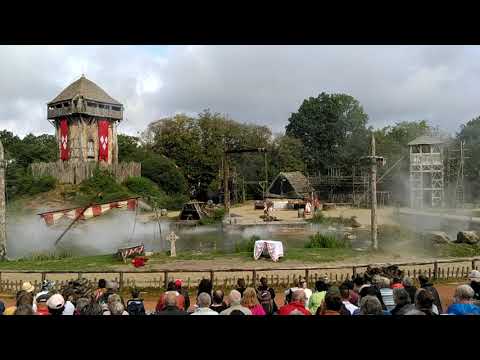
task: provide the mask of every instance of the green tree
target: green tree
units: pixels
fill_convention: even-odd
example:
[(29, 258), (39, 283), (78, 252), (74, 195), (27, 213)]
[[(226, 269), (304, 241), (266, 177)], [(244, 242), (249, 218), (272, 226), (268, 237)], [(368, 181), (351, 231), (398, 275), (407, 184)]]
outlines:
[(343, 167), (350, 169), (357, 161), (359, 157), (366, 154), (368, 150), (368, 131), (366, 127), (368, 120), (368, 116), (358, 101), (350, 95), (342, 94), (328, 94), (323, 92), (317, 98), (311, 97), (304, 100), (298, 111), (290, 116), (286, 129), (286, 135), (302, 140), (305, 150), (305, 161), (311, 171), (323, 171), (332, 166)]
[(117, 137), (118, 146), (119, 150), (119, 162), (129, 162), (131, 161), (140, 162), (145, 158), (146, 154), (146, 148), (140, 141), (139, 137), (132, 136), (121, 134), (120, 133)]
[(480, 116), (469, 121), (465, 124), (461, 126), (459, 133), (457, 135), (457, 139), (465, 142), (465, 147), (468, 148), (468, 155), (470, 158), (465, 161), (464, 176), (465, 176), (467, 193), (465, 198), (469, 198), (473, 201), (480, 201), (480, 182), (477, 180), (480, 176)]
[(185, 194), (187, 189), (187, 185), (182, 172), (175, 163), (166, 157), (165, 156), (153, 153), (154, 154), (148, 154), (142, 162), (142, 175), (154, 182), (167, 194)]
[(282, 171), (305, 171), (305, 164), (303, 160), (304, 152), (303, 144), (300, 139), (299, 139), (284, 135), (275, 138), (271, 147), (270, 156), (271, 165), (270, 170), (273, 176)]

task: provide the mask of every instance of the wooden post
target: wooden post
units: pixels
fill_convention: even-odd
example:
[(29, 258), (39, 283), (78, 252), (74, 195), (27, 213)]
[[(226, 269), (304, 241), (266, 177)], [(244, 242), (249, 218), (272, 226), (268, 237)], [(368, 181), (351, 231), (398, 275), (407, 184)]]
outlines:
[(228, 159), (228, 155), (225, 151), (224, 156), (224, 196), (225, 216), (229, 217), (230, 204), (229, 183), (228, 185), (229, 178)]
[(308, 288), (309, 282), (309, 271), (307, 268), (305, 271), (305, 277), (307, 285), (307, 289)]
[(433, 278), (436, 279), (438, 278), (438, 262), (436, 261), (435, 260), (434, 265)]
[(119, 274), (119, 289), (120, 291), (123, 287), (124, 283), (124, 274), (125, 273), (121, 272)]
[(81, 279), (82, 278), (82, 274), (80, 271), (77, 275), (78, 279)]
[(253, 287), (255, 290), (256, 286), (256, 270), (253, 270), (252, 273), (252, 279), (253, 277), (252, 281)]
[(372, 159), (371, 170), (371, 180), (370, 178), (371, 186), (371, 236), (372, 246), (374, 250), (378, 250), (377, 229), (377, 222), (376, 211), (377, 207), (376, 190), (377, 165), (375, 154), (375, 138), (372, 132), (371, 145), (371, 155)]
[(214, 271), (210, 271), (210, 281), (213, 287), (214, 283)]
[(352, 268), (352, 280), (355, 278), (356, 274), (356, 268), (354, 265)]
[(164, 271), (164, 284), (165, 292), (168, 286), (168, 271)]
[(46, 273), (44, 272), (41, 273), (41, 277), (42, 285), (45, 280), (46, 278)]
[(476, 259), (473, 259), (472, 262), (472, 270), (476, 270)]
[(3, 145), (0, 140), (0, 260), (6, 259), (7, 255), (6, 230), (6, 213), (5, 190), (5, 170), (6, 164), (4, 160), (4, 150)]

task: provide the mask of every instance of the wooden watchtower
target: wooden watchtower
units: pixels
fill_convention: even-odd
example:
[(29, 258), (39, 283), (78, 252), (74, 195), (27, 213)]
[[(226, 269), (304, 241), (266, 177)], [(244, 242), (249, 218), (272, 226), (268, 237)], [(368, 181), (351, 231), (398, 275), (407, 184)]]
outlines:
[(108, 94), (96, 84), (83, 75), (66, 88), (48, 104), (48, 119), (56, 129), (56, 136), (58, 140), (59, 152), (60, 161), (79, 162), (104, 162), (109, 165), (118, 163), (117, 125), (123, 118), (123, 105)]
[(118, 158), (117, 125), (123, 118), (123, 105), (109, 95), (97, 85), (83, 75), (66, 88), (48, 104), (48, 119), (54, 127), (60, 156), (56, 162), (40, 163), (35, 162), (31, 164), (32, 173), (35, 177), (50, 176), (56, 178), (60, 184), (78, 184), (94, 175), (97, 168), (101, 168), (112, 173), (119, 182), (125, 181), (128, 177), (141, 175), (141, 164), (136, 162), (119, 163)]

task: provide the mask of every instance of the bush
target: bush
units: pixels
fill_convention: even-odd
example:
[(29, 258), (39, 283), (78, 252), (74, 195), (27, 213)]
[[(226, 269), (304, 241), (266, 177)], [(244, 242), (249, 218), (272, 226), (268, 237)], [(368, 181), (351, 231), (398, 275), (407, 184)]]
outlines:
[(260, 240), (260, 237), (255, 235), (253, 235), (250, 239), (245, 242), (240, 243), (235, 245), (235, 252), (246, 252), (253, 253), (255, 244), (255, 241)]
[(310, 236), (310, 240), (305, 245), (306, 248), (346, 248), (350, 247), (350, 242), (346, 240), (342, 239), (338, 239), (333, 235), (329, 235), (318, 233), (317, 234)]
[(164, 195), (155, 183), (149, 179), (144, 177), (129, 177), (123, 184), (133, 193), (148, 199), (151, 198), (159, 198)]
[(87, 202), (107, 202), (132, 196), (132, 193), (124, 186), (116, 182), (116, 181), (112, 174), (104, 170), (96, 169), (93, 176), (80, 184), (80, 193), (77, 197), (77, 200)]
[(147, 177), (158, 185), (162, 190), (168, 194), (182, 194), (186, 193), (187, 185), (183, 174), (173, 161), (161, 155), (155, 154), (149, 154), (142, 162), (142, 176)]
[(316, 211), (318, 212), (315, 212), (311, 220), (309, 220), (313, 223), (322, 224), (326, 224), (330, 222), (330, 219), (324, 215), (325, 214), (321, 211)]
[(18, 167), (12, 166), (12, 168), (7, 171), (6, 189), (8, 198), (13, 198), (24, 195), (34, 195), (54, 189), (56, 185), (56, 179), (49, 176), (37, 177), (33, 177), (33, 175), (24, 169)]

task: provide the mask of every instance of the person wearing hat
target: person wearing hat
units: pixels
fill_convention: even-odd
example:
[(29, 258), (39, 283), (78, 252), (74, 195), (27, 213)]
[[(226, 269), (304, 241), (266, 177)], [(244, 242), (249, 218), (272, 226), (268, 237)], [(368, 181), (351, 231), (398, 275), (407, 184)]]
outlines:
[(474, 291), (474, 296), (473, 298), (474, 302), (479, 303), (480, 305), (480, 271), (476, 270), (472, 270), (469, 275), (470, 285), (470, 286)]
[(0, 302), (0, 315), (3, 315), (5, 310), (5, 305), (1, 300)]
[(17, 292), (16, 297), (16, 303), (14, 306), (10, 306), (5, 309), (4, 314), (5, 315), (14, 315), (16, 310), (18, 306), (23, 305), (28, 305), (32, 306), (33, 302), (33, 294), (32, 292), (28, 292), (25, 290), (21, 290)]
[(35, 287), (29, 282), (24, 282), (22, 285), (22, 290), (27, 292), (28, 293), (33, 293), (35, 289)]
[(65, 301), (62, 295), (58, 294), (54, 294), (47, 300), (46, 304), (48, 308), (49, 312), (52, 316), (58, 316), (62, 315), (65, 308)]
[(47, 302), (50, 297), (50, 293), (44, 293), (36, 296), (35, 300), (36, 302), (36, 308), (35, 315), (50, 315), (49, 309), (47, 305)]
[(41, 290), (39, 293), (38, 292), (34, 298), (33, 304), (32, 306), (35, 313), (37, 309), (36, 301), (36, 297), (46, 294), (50, 293), (54, 290), (55, 282), (55, 281), (50, 280), (46, 279), (42, 281)]

